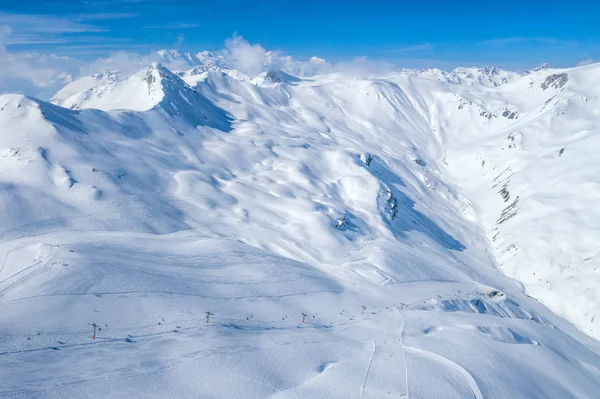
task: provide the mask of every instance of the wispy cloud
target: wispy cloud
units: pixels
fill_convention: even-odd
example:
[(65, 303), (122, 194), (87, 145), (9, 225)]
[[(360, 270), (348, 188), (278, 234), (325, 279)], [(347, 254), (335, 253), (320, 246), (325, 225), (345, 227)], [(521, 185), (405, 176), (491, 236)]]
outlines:
[(155, 25), (145, 26), (142, 28), (147, 29), (191, 29), (200, 27), (204, 26), (204, 25), (193, 23), (177, 23), (179, 24), (165, 25)]
[(362, 78), (367, 78), (374, 75), (378, 76), (390, 73), (396, 70), (396, 68), (392, 63), (381, 60), (372, 60), (364, 56), (362, 56), (348, 62), (342, 62), (335, 65), (333, 69), (337, 72), (346, 74)]
[(124, 52), (129, 52), (133, 55), (137, 55), (137, 51), (144, 51), (149, 52), (153, 48), (151, 44), (140, 44), (136, 43), (122, 44), (74, 44), (62, 45), (56, 52), (62, 56), (70, 56), (74, 57), (83, 56), (98, 56), (98, 54), (109, 55)]
[[(103, 36), (71, 36), (67, 37), (59, 35), (44, 35), (20, 33), (12, 33), (12, 30), (7, 27), (0, 27), (0, 42), (4, 45), (35, 45), (58, 44), (70, 44), (74, 45), (95, 44), (110, 46), (117, 46), (131, 43), (132, 39), (126, 39)], [(59, 48), (64, 48), (64, 45)]]
[(46, 52), (48, 48), (59, 53), (69, 45), (104, 44), (108, 50), (111, 45), (131, 42), (132, 41), (110, 36), (107, 28), (88, 22), (98, 20), (106, 20), (112, 18), (129, 18), (135, 15), (131, 13), (101, 13), (58, 16), (35, 14), (20, 14), (0, 12), (0, 46), (20, 46), (31, 51), (42, 49)]
[(599, 60), (595, 60), (591, 58), (585, 60), (583, 60), (577, 63), (576, 66), (584, 66), (589, 65), (600, 62)]
[(0, 92), (15, 92), (47, 98), (51, 96), (61, 87), (66, 83), (66, 79), (68, 75), (74, 76), (79, 70), (80, 64), (77, 60), (53, 55), (29, 54), (16, 54), (0, 51)]
[(494, 46), (508, 46), (512, 45), (535, 44), (542, 44), (556, 46), (564, 46), (577, 45), (579, 42), (572, 40), (565, 40), (553, 38), (541, 37), (509, 37), (505, 38), (500, 38), (482, 41), (481, 44), (485, 45)]
[(6, 38), (11, 34), (11, 30), (9, 27), (5, 26), (0, 26), (0, 54), (2, 54), (6, 52)]
[(2, 44), (6, 46), (7, 45), (37, 45), (56, 44), (67, 43), (70, 41), (65, 38), (61, 38), (51, 35), (45, 38), (38, 35), (28, 34), (13, 34), (12, 33), (5, 35), (2, 39)]
[(409, 45), (390, 49), (385, 50), (385, 52), (392, 53), (401, 53), (412, 52), (425, 51), (429, 51), (433, 50), (435, 46), (432, 43), (428, 42), (424, 42), (424, 43)]
[(0, 26), (7, 26), (15, 33), (42, 34), (58, 34), (73, 33), (102, 32), (106, 30), (102, 28), (94, 25), (92, 25), (69, 19), (45, 15), (25, 14), (12, 14), (0, 12)]
[(234, 67), (251, 77), (255, 77), (266, 69), (268, 65), (267, 52), (260, 44), (251, 44), (241, 36), (240, 36), (235, 33), (232, 37), (227, 39), (225, 43), (226, 47), (222, 54)]
[(73, 19), (77, 21), (98, 21), (116, 19), (125, 19), (134, 18), (140, 15), (136, 13), (90, 13), (88, 14), (78, 14), (73, 16)]

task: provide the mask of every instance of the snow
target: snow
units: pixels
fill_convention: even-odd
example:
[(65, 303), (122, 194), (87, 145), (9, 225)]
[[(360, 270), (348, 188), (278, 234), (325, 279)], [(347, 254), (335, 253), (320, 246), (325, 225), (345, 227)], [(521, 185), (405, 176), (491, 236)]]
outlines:
[(191, 54), (187, 52), (182, 53), (176, 50), (163, 49), (156, 52), (159, 58), (161, 63), (168, 64), (180, 67), (192, 67), (199, 64), (199, 60)]
[(86, 108), (95, 108), (104, 110), (119, 109), (126, 109), (136, 111), (148, 111), (158, 104), (164, 97), (161, 77), (173, 75), (165, 68), (154, 63), (153, 65), (138, 72), (122, 80), (111, 79), (107, 82), (103, 79), (99, 78), (99, 85), (89, 84), (87, 80), (74, 82), (77, 86), (83, 88), (83, 92), (76, 92), (70, 96), (71, 87), (67, 87), (68, 93), (59, 92), (55, 100), (61, 106), (75, 109)]
[(459, 67), (450, 72), (443, 71), (436, 68), (422, 70), (414, 69), (406, 69), (401, 72), (406, 74), (422, 78), (457, 84), (464, 85), (473, 85), (489, 87), (497, 87), (517, 80), (525, 75), (514, 71), (509, 71), (494, 67), (487, 66), (482, 68), (474, 67), (469, 68)]
[[(597, 105), (598, 93), (595, 86), (600, 70), (597, 65), (565, 71), (547, 71), (539, 77), (531, 78), (525, 90), (517, 83), (502, 95), (515, 96), (514, 90), (523, 90), (528, 96), (509, 100), (515, 104), (512, 108), (521, 110), (522, 116), (485, 138), (461, 149), (460, 161), (456, 152), (449, 165), (456, 161), (456, 169), (462, 169), (462, 186), (472, 192), (471, 197), (480, 210), (481, 218), (491, 240), (497, 261), (506, 273), (524, 283), (529, 294), (541, 300), (554, 311), (572, 321), (583, 331), (595, 337), (600, 337), (600, 330), (595, 326), (594, 318), (600, 310), (598, 287), (599, 276), (595, 244), (600, 237), (593, 212), (589, 213), (600, 194), (595, 180), (598, 170), (593, 161), (598, 143)], [(541, 88), (548, 78), (564, 74), (569, 78), (563, 87)], [(501, 210), (512, 205), (512, 209), (502, 218)], [(505, 198), (497, 194), (505, 189)]]
[(52, 97), (52, 101), (57, 102), (64, 101), (83, 92), (85, 92), (98, 86), (105, 85), (111, 83), (113, 83), (118, 80), (119, 72), (107, 72), (105, 73), (99, 73), (92, 76), (86, 76), (76, 80), (66, 85), (62, 88)]
[[(18, 94), (0, 94), (0, 359), (0, 396), (8, 398), (119, 397), (194, 398), (267, 397), (544, 398), (593, 397), (600, 389), (600, 333), (593, 318), (600, 312), (596, 250), (598, 234), (594, 205), (599, 196), (596, 176), (598, 64), (563, 71), (543, 68), (520, 77), (491, 68), (467, 71), (475, 78), (456, 81), (403, 71), (364, 79), (329, 70), (324, 60), (310, 60), (325, 69), (307, 75), (281, 67), (250, 76), (234, 69), (206, 51), (192, 69), (173, 72), (156, 62), (130, 75), (98, 75), (70, 83), (48, 103)], [(190, 58), (189, 54), (165, 52), (164, 58)], [(92, 322), (102, 328), (92, 339)]]

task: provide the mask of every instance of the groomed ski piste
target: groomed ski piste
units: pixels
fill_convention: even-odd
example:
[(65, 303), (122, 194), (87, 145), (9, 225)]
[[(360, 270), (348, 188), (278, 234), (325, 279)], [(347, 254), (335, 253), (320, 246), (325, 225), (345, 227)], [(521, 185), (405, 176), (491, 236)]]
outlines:
[[(14, 93), (0, 96), (0, 398), (595, 398), (600, 391), (599, 294), (597, 247), (599, 232), (594, 206), (600, 196), (597, 161), (600, 66), (594, 65), (566, 70), (542, 68), (523, 75), (496, 70), (404, 71), (368, 77), (327, 69), (315, 58), (303, 66), (286, 57), (279, 68), (252, 77), (234, 69), (218, 56), (201, 52), (184, 71), (154, 63), (132, 74), (101, 74), (68, 84), (50, 103)], [(163, 58), (182, 56), (174, 52), (162, 52)]]

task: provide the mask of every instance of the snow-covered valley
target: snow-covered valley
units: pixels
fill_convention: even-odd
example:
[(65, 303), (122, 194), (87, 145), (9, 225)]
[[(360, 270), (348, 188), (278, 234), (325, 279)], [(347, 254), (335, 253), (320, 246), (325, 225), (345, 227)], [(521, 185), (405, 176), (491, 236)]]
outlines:
[[(0, 97), (0, 398), (123, 398), (133, 396), (163, 398), (594, 398), (600, 387), (600, 276), (597, 243), (600, 233), (594, 208), (600, 197), (595, 149), (600, 148), (600, 64), (564, 70), (541, 68), (525, 75), (493, 69), (405, 71), (360, 77), (333, 69), (317, 58), (303, 64), (284, 57), (256, 76), (249, 76), (209, 52), (194, 56), (162, 51), (164, 65), (178, 61), (181, 70), (153, 63), (132, 74), (104, 73), (71, 82), (47, 102), (12, 93)], [(94, 322), (101, 328), (92, 339)]]

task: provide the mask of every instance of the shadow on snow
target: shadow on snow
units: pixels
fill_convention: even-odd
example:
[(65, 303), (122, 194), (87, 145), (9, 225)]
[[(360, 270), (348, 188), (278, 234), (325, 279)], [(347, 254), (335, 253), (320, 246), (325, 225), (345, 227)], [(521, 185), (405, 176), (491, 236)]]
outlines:
[(378, 156), (372, 156), (368, 166), (366, 166), (370, 173), (376, 177), (390, 190), (382, 193), (378, 201), (380, 205), (383, 218), (392, 232), (398, 236), (405, 239), (408, 237), (406, 232), (411, 231), (417, 231), (423, 233), (438, 243), (445, 248), (451, 250), (462, 251), (466, 249), (464, 245), (445, 231), (427, 216), (415, 209), (415, 202), (397, 188), (400, 186), (407, 187), (402, 179), (388, 168), (388, 167)]

